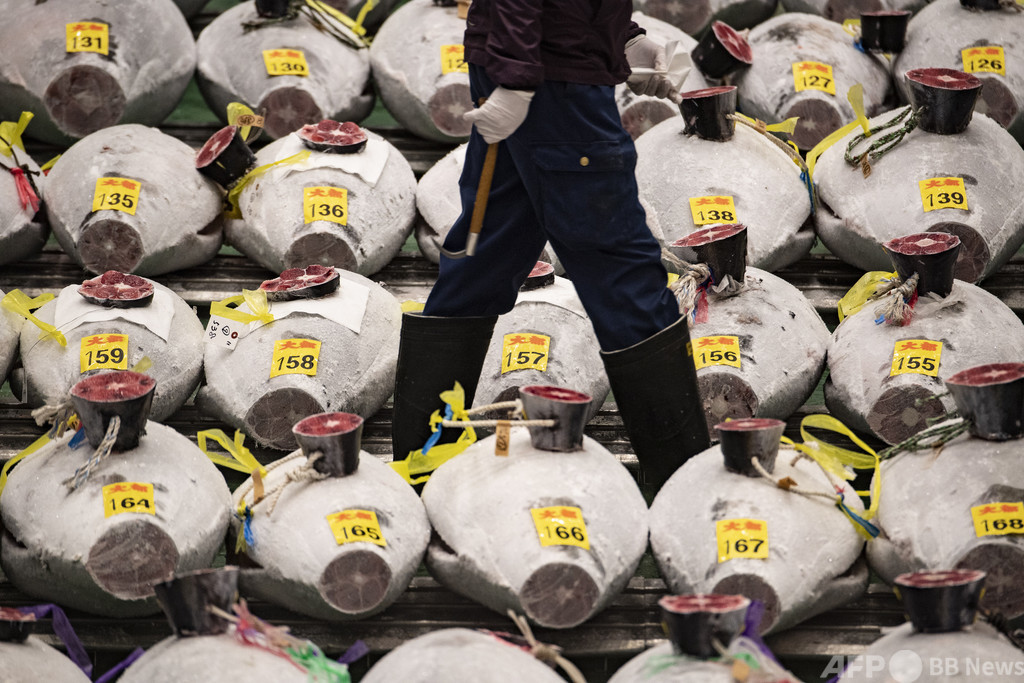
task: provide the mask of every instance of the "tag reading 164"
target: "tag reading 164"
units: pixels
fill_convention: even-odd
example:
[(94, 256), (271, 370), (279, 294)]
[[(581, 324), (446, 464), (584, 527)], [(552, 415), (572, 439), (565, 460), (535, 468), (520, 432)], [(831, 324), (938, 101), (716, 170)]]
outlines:
[(919, 188), (924, 212), (949, 208), (967, 211), (968, 207), (964, 183), (961, 177), (938, 177), (919, 181)]
[(91, 210), (95, 211), (106, 210), (115, 210), (134, 215), (139, 201), (141, 183), (131, 179), (116, 177), (100, 177), (96, 182)]
[(769, 555), (769, 548), (767, 526), (765, 520), (743, 519), (732, 519), (716, 521), (716, 534), (719, 563), (734, 559), (767, 559)]
[(108, 56), (109, 42), (109, 26), (101, 22), (86, 21), (66, 24), (66, 53), (85, 52), (92, 52)]
[(896, 341), (894, 348), (890, 376), (909, 373), (914, 373), (937, 377), (943, 345), (942, 342), (924, 339)]
[(110, 517), (114, 515), (129, 512), (155, 515), (155, 507), (153, 485), (148, 483), (132, 482), (120, 482), (103, 486), (102, 494), (105, 517)]
[(741, 361), (738, 336), (712, 336), (696, 338), (692, 341), (694, 352), (694, 362), (697, 370), (712, 365), (728, 365), (737, 368), (741, 368)]
[(468, 73), (468, 65), (464, 59), (464, 46), (460, 44), (458, 45), (450, 44), (441, 46), (441, 68), (442, 74), (446, 74), (455, 72), (464, 73)]
[(553, 506), (555, 507), (532, 508), (531, 513), (541, 546), (564, 545), (570, 545), (589, 550), (590, 548), (585, 522), (580, 508), (568, 506)]
[(352, 509), (347, 509), (328, 515), (326, 518), (331, 530), (338, 545), (355, 542), (366, 542), (375, 544), (385, 548), (387, 544), (380, 526), (376, 513), (370, 510)]
[(277, 76), (288, 75), (306, 77), (310, 74), (303, 51), (299, 50), (280, 48), (282, 49), (266, 50), (262, 51), (266, 71), (269, 76)]
[(961, 54), (964, 73), (978, 73), (983, 72), (996, 73), (1005, 76), (1005, 56), (1003, 47), (999, 46), (970, 47), (961, 50)]
[(303, 191), (303, 210), (306, 224), (320, 220), (329, 221), (343, 226), (347, 225), (348, 212), (347, 201), (347, 190), (343, 188), (331, 187), (305, 187)]
[(301, 374), (314, 377), (317, 373), (317, 368), (319, 352), (321, 348), (321, 342), (307, 339), (286, 339), (275, 341), (270, 374), (270, 378), (286, 374)]
[(549, 336), (524, 332), (507, 334), (503, 338), (501, 374), (517, 370), (535, 369), (542, 372), (546, 371), (551, 339)]
[(102, 334), (82, 337), (80, 351), (80, 372), (84, 373), (88, 371), (100, 369), (127, 370), (128, 366), (128, 336), (120, 334)]
[(809, 61), (792, 63), (794, 87), (797, 92), (805, 90), (819, 90), (835, 96), (835, 84), (832, 65)]
[(733, 223), (737, 221), (733, 196), (704, 196), (689, 198), (689, 202), (693, 221), (696, 226), (712, 224)]
[(1024, 533), (1024, 503), (1020, 502), (1008, 503), (992, 503), (971, 507), (971, 513), (976, 536), (1019, 534)]

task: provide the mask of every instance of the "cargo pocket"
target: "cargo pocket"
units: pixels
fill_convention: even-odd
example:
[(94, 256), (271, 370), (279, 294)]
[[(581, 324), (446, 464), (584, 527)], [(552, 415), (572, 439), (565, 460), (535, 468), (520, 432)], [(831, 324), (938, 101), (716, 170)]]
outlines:
[(612, 141), (534, 145), (532, 151), (537, 170), (543, 222), (548, 233), (574, 249), (590, 249), (618, 245), (630, 241), (632, 231), (639, 225), (646, 230), (644, 216), (636, 195), (635, 167), (636, 154), (632, 146)]

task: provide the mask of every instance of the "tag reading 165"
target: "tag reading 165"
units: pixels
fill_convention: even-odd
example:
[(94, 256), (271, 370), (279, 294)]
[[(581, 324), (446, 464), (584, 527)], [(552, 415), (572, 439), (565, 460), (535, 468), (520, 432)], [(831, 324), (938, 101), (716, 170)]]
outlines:
[(1019, 534), (1024, 533), (1024, 503), (1020, 502), (995, 502), (972, 507), (971, 514), (976, 536)]
[(109, 42), (109, 26), (103, 22), (85, 21), (66, 24), (66, 53), (85, 52), (92, 52), (108, 56)]
[(541, 546), (564, 545), (570, 545), (589, 550), (590, 548), (585, 522), (580, 508), (569, 506), (553, 506), (555, 507), (532, 508), (531, 513)]
[(310, 74), (303, 51), (299, 50), (281, 48), (279, 49), (262, 51), (266, 71), (269, 76), (277, 76), (288, 75), (306, 77)]
[(80, 343), (80, 372), (84, 373), (88, 371), (100, 369), (127, 370), (128, 366), (128, 336), (120, 334), (102, 334), (83, 337)]
[(328, 515), (326, 518), (331, 530), (338, 545), (356, 542), (368, 542), (383, 547), (387, 545), (375, 512), (370, 510), (352, 509), (347, 509)]
[(764, 520), (745, 519), (716, 520), (716, 534), (719, 563), (734, 559), (767, 559), (769, 555), (767, 524)]
[(110, 517), (117, 514), (130, 513), (155, 514), (155, 507), (153, 485), (148, 483), (132, 482), (119, 482), (103, 486), (102, 493), (105, 517)]
[(301, 374), (312, 376), (317, 375), (317, 366), (321, 342), (307, 339), (286, 339), (275, 341), (270, 374), (270, 378), (286, 374)]
[(141, 188), (141, 183), (131, 179), (116, 177), (100, 177), (96, 182), (91, 210), (95, 211), (106, 210), (115, 210), (134, 215), (138, 205)]
[(458, 45), (450, 44), (441, 46), (441, 68), (442, 74), (446, 74), (455, 72), (464, 73), (468, 73), (468, 64), (464, 59), (464, 46), (460, 44)]
[(924, 339), (898, 340), (894, 347), (890, 376), (909, 373), (914, 373), (937, 377), (941, 357), (943, 342)]

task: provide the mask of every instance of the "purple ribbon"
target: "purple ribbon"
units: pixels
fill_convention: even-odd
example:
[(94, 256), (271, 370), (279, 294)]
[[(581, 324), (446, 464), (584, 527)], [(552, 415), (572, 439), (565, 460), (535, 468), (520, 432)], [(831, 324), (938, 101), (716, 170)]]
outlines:
[(741, 635), (751, 640), (763, 654), (773, 661), (781, 666), (781, 664), (764, 642), (759, 633), (759, 627), (765, 612), (765, 608), (764, 603), (756, 599), (752, 599), (746, 613), (744, 630)]
[(80, 640), (75, 632), (63, 610), (55, 604), (41, 604), (37, 605), (17, 608), (24, 613), (31, 613), (38, 619), (43, 618), (49, 615), (52, 619), (53, 631), (58, 636), (65, 646), (69, 657), (85, 674), (91, 678), (93, 666)]
[(360, 659), (368, 654), (370, 650), (369, 646), (362, 640), (358, 640), (352, 645), (337, 660), (340, 664), (348, 665)]
[(121, 672), (125, 670), (145, 653), (144, 649), (140, 647), (130, 653), (128, 657), (111, 669), (98, 679), (95, 683), (109, 683), (117, 678)]

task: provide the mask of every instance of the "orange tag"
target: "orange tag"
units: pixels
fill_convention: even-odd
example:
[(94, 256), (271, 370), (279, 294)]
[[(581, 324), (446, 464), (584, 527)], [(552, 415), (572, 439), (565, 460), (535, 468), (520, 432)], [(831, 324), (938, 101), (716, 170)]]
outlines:
[(510, 422), (507, 420), (498, 420), (495, 435), (496, 436), (495, 445), (495, 456), (507, 456), (508, 454), (510, 431)]

